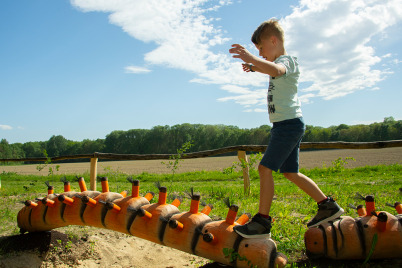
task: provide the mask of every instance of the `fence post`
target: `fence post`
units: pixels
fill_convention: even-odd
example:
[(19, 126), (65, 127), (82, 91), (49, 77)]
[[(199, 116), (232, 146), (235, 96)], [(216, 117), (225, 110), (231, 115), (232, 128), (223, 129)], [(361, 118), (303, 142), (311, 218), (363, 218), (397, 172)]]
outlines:
[(249, 173), (248, 158), (246, 154), (246, 151), (238, 151), (238, 158), (242, 164), (243, 173), (244, 185), (244, 192), (247, 196), (248, 195), (251, 193), (250, 184)]
[(96, 184), (97, 170), (97, 166), (98, 158), (91, 158), (90, 165), (90, 188), (92, 191), (96, 191)]

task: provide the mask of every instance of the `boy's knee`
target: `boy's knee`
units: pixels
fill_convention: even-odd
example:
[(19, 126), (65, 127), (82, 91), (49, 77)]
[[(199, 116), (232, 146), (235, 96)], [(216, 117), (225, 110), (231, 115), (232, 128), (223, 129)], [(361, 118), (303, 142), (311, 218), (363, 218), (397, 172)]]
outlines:
[(258, 166), (258, 170), (260, 174), (263, 173), (268, 172), (272, 172), (272, 171), (271, 169), (264, 166), (260, 164)]
[(297, 175), (297, 173), (283, 173), (284, 177), (289, 180), (293, 180)]

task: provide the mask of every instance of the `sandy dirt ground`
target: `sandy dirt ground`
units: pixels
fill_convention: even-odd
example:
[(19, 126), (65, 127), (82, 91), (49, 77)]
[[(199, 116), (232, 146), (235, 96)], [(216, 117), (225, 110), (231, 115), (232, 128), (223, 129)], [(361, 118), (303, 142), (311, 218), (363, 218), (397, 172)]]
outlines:
[[(45, 233), (35, 233), (8, 237), (5, 242), (3, 239), (0, 243), (9, 243), (14, 244), (9, 247), (10, 251), (0, 255), (0, 268), (45, 268), (56, 267), (65, 268), (69, 267), (86, 268), (104, 267), (119, 268), (124, 268), (129, 267), (138, 268), (155, 267), (159, 268), (188, 267), (219, 267), (208, 260), (191, 254), (153, 243), (146, 240), (105, 229), (101, 229), (90, 227), (84, 227), (71, 226), (61, 228)], [(79, 235), (72, 238), (67, 235), (72, 233)]]
[[(69, 226), (44, 233), (0, 237), (0, 244), (6, 245), (6, 250), (0, 253), (0, 268), (7, 268), (58, 267), (62, 268), (71, 267), (89, 268), (96, 267), (124, 268), (129, 267), (153, 267), (162, 268), (185, 267), (201, 267), (205, 268), (226, 267), (199, 257), (141, 239), (105, 229), (86, 227)], [(370, 165), (402, 163), (402, 148), (388, 148), (386, 149), (347, 150), (338, 150), (307, 152), (301, 152), (300, 161), (301, 167), (310, 168), (326, 166), (331, 166), (331, 162), (339, 158), (352, 157), (357, 161), (349, 161), (347, 168)], [(156, 173), (169, 173), (168, 169), (158, 160), (151, 160), (147, 161), (130, 161), (98, 162), (98, 173), (107, 172), (111, 170), (129, 174), (139, 174), (143, 172)], [(185, 172), (199, 170), (221, 170), (232, 165), (233, 161), (238, 161), (236, 157), (216, 157), (210, 158), (184, 160), (178, 172)], [(57, 174), (89, 174), (89, 162), (69, 164), (60, 164), (60, 170)], [(37, 164), (20, 166), (0, 166), (0, 172), (16, 172), (20, 174), (40, 174), (47, 175), (47, 169), (40, 172), (36, 170)], [(382, 262), (382, 267), (394, 267), (402, 264), (402, 262), (391, 262), (390, 266), (383, 266), (387, 262)]]

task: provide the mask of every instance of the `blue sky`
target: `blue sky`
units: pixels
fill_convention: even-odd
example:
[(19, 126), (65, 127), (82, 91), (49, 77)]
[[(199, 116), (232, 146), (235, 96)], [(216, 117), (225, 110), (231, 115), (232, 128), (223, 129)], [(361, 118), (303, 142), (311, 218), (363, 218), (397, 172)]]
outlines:
[(0, 139), (5, 139), (10, 143), (47, 140), (53, 135), (61, 135), (68, 139), (77, 141), (102, 138), (112, 131), (142, 128), (149, 129), (155, 126), (188, 123), (236, 125), (241, 128), (252, 128), (269, 123), (266, 110), (267, 76), (255, 73), (243, 73), (240, 60), (231, 58), (228, 51), (232, 43), (244, 44), (254, 54), (258, 54), (250, 40), (251, 34), (262, 21), (276, 16), (285, 29), (287, 53), (299, 57), (302, 74), (299, 87), (299, 92), (306, 124), (326, 127), (343, 123), (348, 125), (382, 122), (385, 117), (392, 116), (398, 120), (402, 119), (401, 101), (402, 97), (402, 1), (327, 0), (275, 1), (249, 0), (112, 0), (2, 0), (0, 6), (0, 32), (1, 36), (0, 57)]

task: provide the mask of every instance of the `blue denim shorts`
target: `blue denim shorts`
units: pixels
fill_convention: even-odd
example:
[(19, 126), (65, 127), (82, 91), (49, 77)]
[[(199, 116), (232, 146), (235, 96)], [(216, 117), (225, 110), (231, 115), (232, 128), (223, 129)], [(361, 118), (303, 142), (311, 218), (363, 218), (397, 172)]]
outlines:
[(299, 172), (299, 156), (300, 144), (305, 131), (305, 125), (302, 117), (273, 123), (273, 128), (271, 129), (269, 143), (260, 164), (276, 172), (276, 171), (280, 170), (281, 173), (295, 173)]

